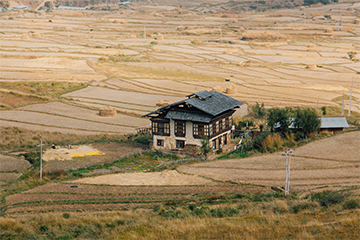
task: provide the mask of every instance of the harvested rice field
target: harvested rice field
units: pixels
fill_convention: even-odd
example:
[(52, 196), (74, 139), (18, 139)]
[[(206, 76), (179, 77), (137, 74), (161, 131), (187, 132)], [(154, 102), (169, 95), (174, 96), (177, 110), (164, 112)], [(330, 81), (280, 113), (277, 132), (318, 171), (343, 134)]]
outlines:
[[(336, 136), (313, 142), (304, 146), (295, 149), (292, 155), (291, 162), (291, 187), (290, 191), (306, 191), (326, 185), (327, 187), (338, 186), (356, 186), (360, 185), (360, 173), (359, 169), (360, 159), (360, 151), (359, 147), (360, 137), (360, 133), (358, 131), (340, 134)], [(240, 159), (219, 160), (217, 161), (182, 166), (177, 169), (181, 172), (203, 176), (213, 179), (224, 181), (230, 181), (243, 184), (257, 184), (267, 186), (276, 186), (280, 187), (284, 185), (286, 157), (280, 153), (276, 153), (266, 155), (256, 156)]]
[[(317, 102), (319, 107), (326, 106), (339, 107), (341, 103), (333, 100), (345, 94), (349, 95), (353, 81), (352, 111), (360, 112), (360, 64), (357, 57), (350, 59), (349, 52), (360, 53), (359, 39), (360, 29), (358, 12), (360, 5), (349, 1), (328, 5), (319, 5), (302, 8), (298, 7), (277, 9), (268, 8), (252, 10), (241, 3), (204, 4), (200, 2), (183, 1), (180, 12), (176, 2), (168, 1), (156, 2), (133, 2), (119, 6), (109, 2), (111, 11), (100, 11), (98, 5), (92, 10), (54, 10), (50, 12), (7, 11), (0, 13), (0, 50), (2, 61), (0, 68), (0, 81), (8, 85), (1, 87), (0, 105), (2, 110), (0, 123), (5, 126), (20, 126), (32, 129), (43, 127), (48, 130), (86, 134), (103, 133), (134, 133), (136, 127), (146, 125), (149, 121), (140, 117), (156, 108), (156, 102), (160, 100), (177, 101), (196, 91), (209, 90), (216, 86), (228, 87), (227, 79), (237, 87), (237, 93), (231, 96), (249, 105), (264, 102), (266, 107), (281, 106), (302, 106), (315, 107)], [(65, 92), (56, 98), (45, 98), (37, 92), (12, 92), (10, 85), (20, 82), (83, 83), (86, 88)], [(100, 118), (95, 112), (106, 106), (114, 107), (118, 113), (115, 118)], [(344, 108), (349, 109), (349, 102), (345, 101)], [(51, 101), (56, 103), (37, 104)], [(342, 18), (342, 27), (338, 24)]]

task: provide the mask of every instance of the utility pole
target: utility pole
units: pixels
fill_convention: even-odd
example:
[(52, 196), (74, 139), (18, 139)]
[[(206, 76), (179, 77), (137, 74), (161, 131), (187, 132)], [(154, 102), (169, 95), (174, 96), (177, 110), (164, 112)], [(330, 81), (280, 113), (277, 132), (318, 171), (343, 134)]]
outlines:
[(352, 95), (353, 83), (354, 79), (353, 77), (352, 81), (350, 95), (349, 102), (349, 106), (348, 117), (350, 117), (351, 113), (351, 105)]
[(318, 102), (319, 100), (317, 98), (316, 108), (316, 112), (318, 112)]
[(342, 116), (344, 116), (344, 94), (343, 92), (342, 101)]
[(146, 41), (146, 26), (144, 24), (144, 38)]
[(291, 159), (291, 155), (293, 150), (291, 149), (287, 149), (289, 150), (285, 151), (286, 157), (286, 170), (285, 187), (285, 198), (288, 194), (289, 195), (290, 178), (290, 169)]
[(40, 145), (37, 146), (40, 146), (40, 180), (42, 180), (42, 146), (43, 146), (42, 142), (42, 138), (40, 135)]
[(70, 39), (69, 30), (69, 26), (68, 28), (68, 45), (70, 45)]

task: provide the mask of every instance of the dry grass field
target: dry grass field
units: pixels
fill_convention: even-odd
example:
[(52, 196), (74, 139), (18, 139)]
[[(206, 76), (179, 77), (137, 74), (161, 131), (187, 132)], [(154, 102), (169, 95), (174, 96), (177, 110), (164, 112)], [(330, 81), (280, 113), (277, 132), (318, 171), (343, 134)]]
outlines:
[[(360, 132), (356, 131), (342, 134), (332, 137), (317, 141), (295, 149), (291, 159), (291, 192), (306, 191), (325, 186), (330, 189), (335, 186), (337, 187), (356, 186), (360, 185), (360, 151), (359, 147), (360, 137)], [(270, 154), (239, 159), (220, 160), (211, 162), (182, 166), (178, 168), (178, 171), (202, 176), (223, 181), (230, 181), (243, 184), (255, 184), (267, 186), (274, 186), (283, 187), (285, 176), (286, 157), (281, 153)]]
[[(161, 1), (157, 3), (135, 2), (122, 6), (111, 5), (112, 11), (82, 10), (53, 10), (43, 13), (16, 11), (7, 11), (0, 13), (1, 35), (0, 49), (2, 61), (0, 68), (1, 108), (10, 111), (1, 113), (0, 124), (7, 126), (20, 126), (37, 130), (40, 125), (51, 131), (76, 132), (84, 134), (120, 132), (124, 133), (133, 132), (135, 127), (145, 125), (148, 121), (139, 117), (155, 109), (157, 100), (176, 101), (193, 92), (220, 86), (224, 89), (230, 84), (223, 79), (228, 79), (238, 88), (233, 97), (248, 104), (264, 102), (266, 107), (281, 106), (315, 106), (318, 100), (320, 106), (339, 107), (341, 103), (333, 100), (345, 94), (349, 95), (352, 81), (353, 87), (352, 111), (360, 112), (360, 95), (359, 80), (360, 64), (358, 60), (349, 58), (348, 52), (359, 52), (359, 4), (346, 1), (337, 4), (285, 9), (271, 9), (266, 3), (262, 6), (268, 10), (261, 12), (242, 4), (225, 3), (217, 4), (215, 0), (210, 3), (183, 1), (180, 9), (175, 1)], [(46, 94), (22, 88), (15, 93), (10, 86), (23, 82), (30, 84), (41, 82), (77, 84), (82, 82), (88, 88), (65, 92), (58, 88), (53, 91), (63, 94), (55, 98), (35, 98)], [(97, 118), (96, 111), (107, 105), (114, 107), (120, 113), (116, 119)], [(64, 102), (61, 106), (56, 103), (56, 110), (50, 110), (54, 105), (35, 105), (47, 101), (60, 101)], [(52, 119), (54, 126), (37, 120), (45, 117), (40, 111), (47, 112), (46, 118)], [(13, 107), (34, 104), (19, 111)], [(342, 29), (336, 24), (341, 18), (343, 22)], [(88, 118), (88, 125), (81, 121), (84, 117)], [(75, 105), (78, 110), (69, 112)], [(348, 109), (348, 100), (344, 107)]]

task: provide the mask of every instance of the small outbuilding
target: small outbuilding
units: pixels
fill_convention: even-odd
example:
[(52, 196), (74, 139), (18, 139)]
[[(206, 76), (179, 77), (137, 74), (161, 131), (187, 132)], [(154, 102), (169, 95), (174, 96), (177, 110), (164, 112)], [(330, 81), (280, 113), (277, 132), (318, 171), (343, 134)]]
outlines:
[(345, 127), (346, 128), (349, 127), (348, 123), (345, 117), (321, 117), (320, 119), (321, 121), (320, 132), (322, 132), (326, 131), (335, 133), (343, 131)]

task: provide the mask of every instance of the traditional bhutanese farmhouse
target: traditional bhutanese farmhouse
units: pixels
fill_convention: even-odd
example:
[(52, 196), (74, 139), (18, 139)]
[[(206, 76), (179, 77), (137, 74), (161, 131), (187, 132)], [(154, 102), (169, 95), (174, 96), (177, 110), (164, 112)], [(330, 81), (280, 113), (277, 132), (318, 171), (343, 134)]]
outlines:
[(232, 116), (236, 109), (245, 104), (224, 94), (214, 91), (202, 91), (187, 96), (187, 99), (165, 106), (143, 116), (144, 117), (150, 117), (152, 129), (153, 141), (153, 147), (156, 149), (183, 149), (187, 146), (201, 146), (201, 138), (208, 137), (214, 149), (226, 145), (229, 141), (232, 125)]
[(343, 129), (349, 127), (349, 126), (345, 117), (320, 117), (321, 121), (320, 132), (326, 131), (335, 133), (345, 130)]

